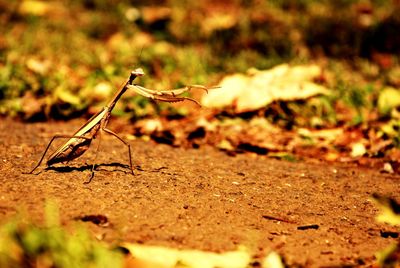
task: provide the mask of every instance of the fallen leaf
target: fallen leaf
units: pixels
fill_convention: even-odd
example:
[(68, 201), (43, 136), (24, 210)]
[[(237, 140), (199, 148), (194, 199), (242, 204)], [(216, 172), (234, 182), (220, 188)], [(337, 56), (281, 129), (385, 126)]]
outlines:
[(51, 64), (49, 60), (40, 61), (40, 60), (33, 58), (31, 58), (27, 60), (26, 64), (28, 69), (29, 69), (34, 72), (44, 76), (45, 75), (48, 73)]
[(145, 135), (149, 135), (153, 133), (158, 131), (159, 132), (164, 130), (162, 122), (158, 119), (145, 119), (137, 122), (135, 125), (139, 133)]
[(35, 97), (32, 92), (28, 91), (23, 97), (21, 102), (22, 106), (23, 116), (25, 120), (28, 120), (38, 115), (43, 113), (45, 104), (45, 99), (41, 98)]
[(362, 143), (358, 142), (351, 145), (351, 154), (349, 154), (353, 157), (358, 157), (362, 156), (367, 152), (366, 149), (365, 145)]
[(393, 244), (380, 251), (375, 254), (378, 266), (376, 267), (398, 267), (400, 263), (400, 243), (396, 243), (398, 244)]
[(304, 141), (301, 142), (305, 143), (303, 142), (314, 144), (318, 144), (319, 147), (331, 147), (331, 146), (335, 141), (340, 140), (344, 133), (344, 130), (341, 128), (336, 128), (320, 130), (312, 130), (304, 128), (300, 128), (296, 131)]
[(128, 21), (132, 22), (138, 20), (140, 17), (140, 13), (139, 9), (138, 9), (134, 7), (130, 7), (125, 10), (125, 17)]
[(18, 13), (22, 15), (46, 16), (50, 18), (56, 19), (63, 18), (68, 11), (68, 9), (59, 1), (50, 1), (30, 0), (26, 0), (22, 1), (17, 1), (20, 2), (18, 10)]
[(390, 163), (386, 162), (385, 164), (384, 162), (383, 171), (383, 172), (390, 173), (388, 174), (393, 174), (394, 172), (392, 165)]
[(234, 150), (234, 148), (230, 142), (228, 140), (224, 139), (223, 140), (219, 142), (216, 146), (218, 149), (223, 150), (230, 151)]
[(388, 115), (392, 109), (397, 107), (400, 106), (400, 90), (391, 87), (387, 87), (381, 91), (378, 100), (378, 109), (381, 115)]
[(329, 90), (322, 86), (313, 82), (313, 80), (321, 76), (322, 72), (321, 68), (315, 65), (305, 66), (297, 66), (291, 67), (287, 64), (282, 64), (271, 69), (262, 71), (254, 69), (249, 71), (248, 75), (240, 74), (235, 74), (227, 76), (220, 82), (221, 89), (211, 91), (208, 95), (204, 95), (201, 102), (204, 106), (212, 108), (221, 108), (232, 105), (237, 113), (256, 110), (266, 106), (274, 101), (280, 100), (285, 101), (304, 99), (321, 94), (328, 94)]
[(283, 268), (285, 267), (279, 254), (275, 252), (271, 252), (263, 259), (262, 263), (262, 267), (265, 268)]
[(329, 152), (325, 154), (324, 159), (327, 161), (332, 162), (337, 160), (340, 156), (337, 152)]
[(68, 90), (60, 86), (56, 88), (54, 92), (54, 96), (58, 99), (66, 103), (68, 103), (75, 106), (79, 106), (81, 104), (81, 100), (79, 97)]
[(244, 247), (239, 247), (239, 250), (222, 253), (216, 253), (197, 250), (180, 250), (171, 248), (156, 246), (150, 246), (135, 244), (126, 244), (122, 246), (130, 251), (133, 257), (143, 263), (147, 263), (145, 267), (170, 268), (177, 267), (200, 268), (212, 268), (216, 267), (221, 268), (243, 268), (248, 267), (251, 259), (250, 255)]
[(50, 3), (49, 3), (46, 1), (26, 0), (24, 1), (22, 1), (19, 7), (19, 13), (22, 14), (30, 14), (40, 16), (46, 14), (49, 10)]
[(376, 218), (378, 222), (382, 222), (387, 223), (393, 225), (400, 225), (400, 204), (395, 201), (394, 199), (376, 194), (374, 194), (372, 199), (379, 208), (380, 212)]
[(92, 98), (94, 100), (99, 101), (103, 101), (109, 98), (111, 95), (113, 91), (113, 88), (111, 84), (106, 82), (99, 82), (94, 88), (91, 93), (88, 97)]
[(202, 29), (202, 31), (207, 35), (209, 35), (215, 31), (218, 30), (230, 29), (236, 25), (238, 21), (238, 17), (234, 14), (228, 12), (226, 13), (221, 13), (213, 14), (209, 16), (206, 16), (202, 24), (201, 23)]
[(396, 87), (400, 87), (400, 67), (398, 66), (393, 68), (392, 67), (389, 71), (388, 69), (388, 79), (391, 85), (395, 86)]

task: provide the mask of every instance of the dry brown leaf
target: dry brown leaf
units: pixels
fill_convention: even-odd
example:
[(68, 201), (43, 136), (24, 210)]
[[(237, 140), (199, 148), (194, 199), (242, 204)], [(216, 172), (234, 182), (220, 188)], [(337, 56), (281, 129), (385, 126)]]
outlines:
[(24, 119), (28, 120), (43, 112), (44, 111), (44, 107), (46, 103), (44, 98), (38, 98), (34, 96), (32, 92), (28, 91), (23, 97), (21, 102), (22, 106), (23, 116)]

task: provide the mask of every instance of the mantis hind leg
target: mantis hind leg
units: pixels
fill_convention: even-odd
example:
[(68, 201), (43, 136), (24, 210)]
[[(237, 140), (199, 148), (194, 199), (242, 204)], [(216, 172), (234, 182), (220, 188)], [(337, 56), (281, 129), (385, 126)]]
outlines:
[(129, 162), (132, 175), (134, 175), (132, 162), (131, 149), (130, 144), (117, 135), (117, 134), (110, 130), (106, 128), (102, 128), (105, 132), (112, 135), (122, 142), (123, 144), (127, 146), (128, 150), (129, 158)]
[(90, 141), (90, 138), (82, 136), (78, 136), (64, 135), (56, 135), (52, 137), (52, 138), (48, 144), (45, 150), (37, 164), (30, 172), (23, 172), (23, 174), (31, 174), (39, 167), (43, 160), (46, 154), (54, 140), (62, 138), (69, 138), (67, 139), (76, 138), (89, 139)]

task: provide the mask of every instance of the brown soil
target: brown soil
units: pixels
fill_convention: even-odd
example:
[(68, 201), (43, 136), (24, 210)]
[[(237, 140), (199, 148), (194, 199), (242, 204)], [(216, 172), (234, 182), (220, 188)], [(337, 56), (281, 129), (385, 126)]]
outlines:
[[(390, 237), (385, 239), (385, 232), (397, 230), (386, 225), (375, 223), (376, 208), (369, 198), (374, 192), (400, 199), (398, 188), (400, 177), (396, 175), (383, 174), (378, 171), (351, 166), (335, 165), (310, 161), (288, 162), (247, 154), (232, 157), (209, 147), (187, 150), (140, 140), (131, 140), (135, 169), (134, 177), (129, 172), (127, 150), (117, 139), (103, 134), (101, 148), (96, 162), (101, 164), (90, 184), (83, 184), (88, 178), (96, 145), (80, 158), (69, 163), (67, 167), (62, 165), (46, 170), (44, 166), (38, 169), (38, 175), (21, 174), (35, 165), (53, 133), (72, 133), (83, 121), (26, 124), (7, 119), (0, 119), (0, 201), (0, 220), (6, 220), (23, 208), (35, 222), (43, 219), (44, 200), (51, 198), (59, 203), (62, 223), (67, 224), (85, 216), (103, 215), (94, 219), (106, 220), (108, 224), (85, 223), (97, 237), (112, 242), (126, 241), (183, 248), (222, 251), (235, 249), (239, 245), (244, 245), (258, 257), (273, 249), (280, 253), (288, 264), (311, 267), (371, 264), (374, 260), (373, 254), (395, 241)], [(116, 130), (123, 136), (128, 133), (117, 122), (109, 127)]]

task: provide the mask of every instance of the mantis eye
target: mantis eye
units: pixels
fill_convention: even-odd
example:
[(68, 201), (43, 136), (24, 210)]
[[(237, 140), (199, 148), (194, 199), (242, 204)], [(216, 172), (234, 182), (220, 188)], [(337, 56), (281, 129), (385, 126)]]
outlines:
[(144, 72), (142, 68), (138, 68), (134, 70), (130, 73), (133, 75), (139, 76), (143, 76), (144, 74)]

